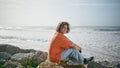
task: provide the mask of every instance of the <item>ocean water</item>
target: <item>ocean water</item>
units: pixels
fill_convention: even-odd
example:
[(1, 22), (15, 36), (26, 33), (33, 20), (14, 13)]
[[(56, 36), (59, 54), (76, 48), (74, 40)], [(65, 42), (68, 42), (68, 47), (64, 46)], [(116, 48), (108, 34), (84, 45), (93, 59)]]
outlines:
[[(120, 62), (120, 27), (118, 26), (115, 27), (111, 26), (107, 27), (99, 26), (93, 26), (89, 27), (81, 26), (72, 26), (71, 29), (70, 33), (66, 34), (65, 34), (70, 40), (79, 45), (83, 49), (82, 52), (83, 56), (86, 57), (95, 56), (95, 61), (107, 61), (114, 62), (112, 61), (119, 62)], [(55, 27), (51, 26), (23, 26), (25, 27), (21, 26), (23, 27), (0, 27), (0, 44), (11, 44), (15, 46), (17, 46), (24, 49), (34, 49), (38, 50), (45, 51), (47, 52), (49, 47), (50, 40), (55, 31)]]

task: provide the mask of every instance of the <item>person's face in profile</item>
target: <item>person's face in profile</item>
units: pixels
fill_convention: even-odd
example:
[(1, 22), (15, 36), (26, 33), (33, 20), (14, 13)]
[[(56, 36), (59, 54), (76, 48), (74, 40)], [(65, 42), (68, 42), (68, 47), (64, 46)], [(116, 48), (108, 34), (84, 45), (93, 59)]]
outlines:
[(61, 33), (65, 34), (67, 31), (67, 27), (69, 26), (66, 25), (65, 24), (61, 30)]

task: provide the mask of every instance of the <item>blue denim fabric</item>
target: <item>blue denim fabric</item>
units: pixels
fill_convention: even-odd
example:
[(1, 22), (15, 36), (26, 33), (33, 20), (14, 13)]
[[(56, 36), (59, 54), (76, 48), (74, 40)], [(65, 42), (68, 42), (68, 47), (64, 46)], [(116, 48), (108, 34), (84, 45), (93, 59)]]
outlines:
[(73, 48), (69, 48), (71, 49), (65, 50), (63, 51), (61, 55), (61, 60), (65, 60), (67, 58), (73, 58), (77, 60), (77, 62), (81, 62), (80, 63), (84, 61), (84, 58), (79, 51)]

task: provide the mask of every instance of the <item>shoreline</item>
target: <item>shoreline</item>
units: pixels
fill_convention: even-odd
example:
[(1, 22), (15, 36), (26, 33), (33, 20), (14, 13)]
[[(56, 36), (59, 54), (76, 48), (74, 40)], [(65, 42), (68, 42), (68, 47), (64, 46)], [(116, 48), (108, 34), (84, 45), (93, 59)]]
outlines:
[[(113, 54), (115, 53), (106, 53), (106, 51), (95, 51), (100, 49), (98, 49), (94, 50), (96, 49), (90, 49), (92, 48), (89, 49), (85, 47), (83, 47), (82, 55), (86, 58), (91, 57), (89, 56), (94, 56), (95, 57), (95, 61), (98, 62), (106, 61), (113, 62), (120, 62), (120, 58), (118, 54), (116, 55)], [(19, 42), (12, 44), (14, 43), (8, 43), (6, 44), (12, 45), (18, 47), (22, 49), (32, 49), (45, 52), (48, 52), (48, 46), (46, 45), (43, 46), (39, 44), (40, 45), (33, 44), (32, 42), (26, 45), (23, 45), (23, 43), (17, 43)], [(4, 42), (3, 44), (5, 44)], [(0, 42), (0, 44), (1, 44), (1, 43)], [(32, 44), (31, 45), (31, 43), (32, 43)]]

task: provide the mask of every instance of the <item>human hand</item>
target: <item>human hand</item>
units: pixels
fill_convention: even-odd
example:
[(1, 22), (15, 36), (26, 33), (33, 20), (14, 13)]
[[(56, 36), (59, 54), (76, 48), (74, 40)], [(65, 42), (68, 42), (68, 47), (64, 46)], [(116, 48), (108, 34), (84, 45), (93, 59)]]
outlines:
[(80, 53), (83, 53), (81, 52), (83, 51), (79, 50)]

